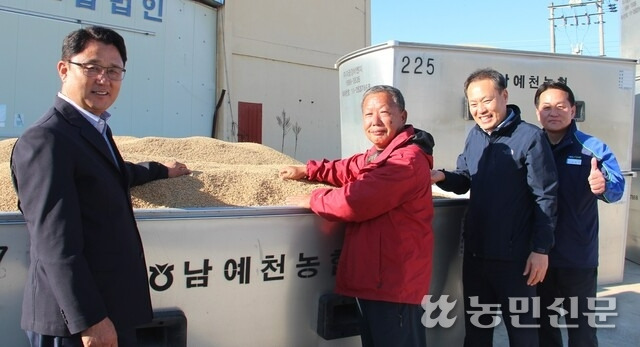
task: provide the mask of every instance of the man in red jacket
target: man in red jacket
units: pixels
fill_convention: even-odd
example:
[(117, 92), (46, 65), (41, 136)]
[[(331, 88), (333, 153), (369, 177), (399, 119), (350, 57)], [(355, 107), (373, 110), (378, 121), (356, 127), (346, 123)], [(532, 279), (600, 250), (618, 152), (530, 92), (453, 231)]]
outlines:
[(431, 182), (428, 174), (433, 166), (432, 149), (435, 142), (430, 134), (406, 124), (407, 114), (402, 93), (394, 87), (381, 85), (372, 87), (364, 93), (361, 107), (365, 135), (374, 144), (369, 150), (345, 159), (316, 161), (311, 159), (305, 166), (290, 166), (280, 169), (280, 177), (287, 179), (304, 179), (331, 184), (336, 188), (319, 188), (308, 195), (288, 197), (287, 204), (311, 209), (315, 213), (328, 220), (346, 222), (346, 231), (337, 272), (336, 293), (356, 298), (359, 309), (362, 346), (426, 346), (426, 331), (420, 320), (424, 311), (419, 304), (428, 292), (432, 266), (433, 235), (432, 230), (433, 208)]

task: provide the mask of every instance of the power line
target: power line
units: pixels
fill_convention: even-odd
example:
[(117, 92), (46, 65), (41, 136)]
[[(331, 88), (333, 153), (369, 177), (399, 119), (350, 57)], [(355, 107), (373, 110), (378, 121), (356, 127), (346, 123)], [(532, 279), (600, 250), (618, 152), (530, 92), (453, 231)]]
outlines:
[[(605, 12), (604, 7), (605, 4), (603, 0), (590, 1), (574, 0), (569, 0), (568, 4), (560, 5), (554, 5), (552, 2), (549, 7), (550, 11), (550, 48), (552, 53), (556, 53), (556, 28), (563, 27), (568, 40), (572, 42), (568, 32), (569, 27), (574, 29), (576, 37), (575, 44), (571, 43), (571, 52), (574, 54), (582, 54), (586, 37), (589, 32), (591, 25), (598, 25), (598, 35), (599, 39), (600, 55), (605, 56), (604, 45), (604, 16)], [(617, 0), (607, 0), (606, 4), (609, 12), (617, 12)], [(582, 38), (578, 38), (578, 32), (581, 27), (586, 29)], [(554, 10), (562, 8), (562, 15), (557, 17)], [(573, 10), (573, 14), (566, 14), (563, 9), (569, 9)], [(584, 14), (579, 14), (575, 11), (579, 9), (584, 10)]]

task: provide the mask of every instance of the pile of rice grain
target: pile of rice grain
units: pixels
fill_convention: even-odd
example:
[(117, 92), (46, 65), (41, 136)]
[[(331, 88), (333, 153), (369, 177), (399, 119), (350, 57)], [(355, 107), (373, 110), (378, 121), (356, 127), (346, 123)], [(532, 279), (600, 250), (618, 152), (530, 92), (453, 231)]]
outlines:
[[(241, 206), (282, 206), (287, 196), (306, 194), (319, 187), (327, 187), (326, 185), (304, 181), (283, 180), (278, 177), (278, 169), (287, 165), (302, 165), (298, 161), (264, 145), (252, 143), (232, 143), (204, 137), (174, 138), (148, 137), (142, 138), (123, 136), (113, 137), (124, 159), (131, 162), (154, 161), (164, 163), (176, 160), (186, 164), (192, 171), (191, 175), (155, 181), (131, 189), (134, 208), (166, 208)], [(9, 165), (11, 150), (16, 139), (12, 138), (0, 141), (0, 193), (4, 197), (0, 202), (0, 211), (17, 211), (17, 198), (11, 182)]]

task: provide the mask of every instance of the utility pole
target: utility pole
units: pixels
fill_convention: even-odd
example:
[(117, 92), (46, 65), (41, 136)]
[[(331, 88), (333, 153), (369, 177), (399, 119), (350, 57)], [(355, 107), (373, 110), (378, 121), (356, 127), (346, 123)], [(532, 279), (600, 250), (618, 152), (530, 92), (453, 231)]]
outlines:
[(553, 3), (554, 2), (551, 2), (549, 7), (550, 13), (549, 17), (550, 29), (550, 52), (552, 53), (556, 53), (555, 34), (555, 22), (554, 11), (555, 7)]
[[(576, 0), (569, 0), (569, 3), (564, 5), (554, 5), (552, 1), (549, 6), (550, 36), (550, 52), (556, 53), (555, 30), (557, 20), (563, 21), (564, 25), (573, 25), (577, 26), (586, 24), (584, 23), (580, 23), (580, 18), (584, 18), (587, 25), (591, 25), (591, 16), (597, 16), (596, 24), (599, 26), (599, 48), (601, 57), (605, 55), (604, 42), (604, 19), (603, 0), (588, 1)], [(595, 5), (595, 12), (591, 13), (587, 13), (580, 15), (575, 14), (571, 16), (563, 16), (556, 17), (554, 11), (556, 8), (568, 8), (582, 7), (589, 8), (589, 5)], [(582, 43), (578, 43), (575, 49), (572, 50), (574, 54), (582, 54)], [(609, 4), (610, 11), (615, 12), (615, 5)], [(575, 24), (568, 24), (568, 20), (573, 20)]]

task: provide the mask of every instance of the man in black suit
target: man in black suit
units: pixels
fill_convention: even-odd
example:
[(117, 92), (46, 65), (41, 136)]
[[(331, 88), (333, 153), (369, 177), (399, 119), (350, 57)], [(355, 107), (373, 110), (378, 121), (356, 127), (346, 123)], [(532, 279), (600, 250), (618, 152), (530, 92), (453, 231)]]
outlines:
[(64, 39), (61, 60), (56, 65), (62, 85), (53, 106), (20, 137), (14, 147), (11, 159), (12, 177), (30, 236), (30, 264), (24, 295), (21, 325), (33, 346), (135, 346), (135, 327), (151, 320), (152, 312), (143, 248), (134, 217), (129, 188), (156, 179), (178, 176), (191, 173), (186, 166), (178, 162), (162, 164), (154, 162), (135, 164), (123, 161), (106, 123), (110, 116), (107, 110), (117, 98), (125, 72), (126, 50), (124, 39), (113, 30), (101, 27), (89, 27), (74, 31)]

